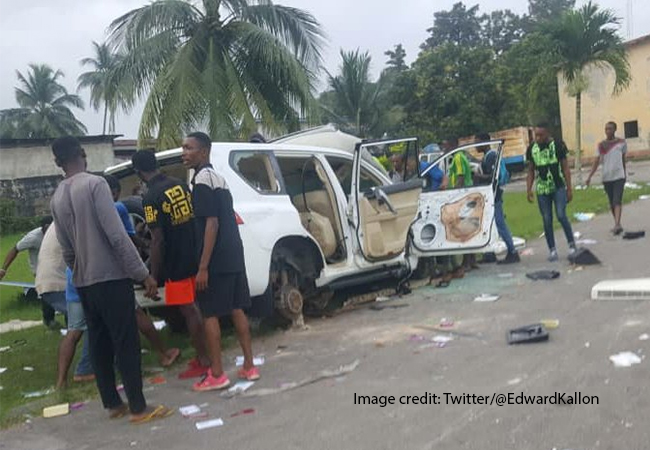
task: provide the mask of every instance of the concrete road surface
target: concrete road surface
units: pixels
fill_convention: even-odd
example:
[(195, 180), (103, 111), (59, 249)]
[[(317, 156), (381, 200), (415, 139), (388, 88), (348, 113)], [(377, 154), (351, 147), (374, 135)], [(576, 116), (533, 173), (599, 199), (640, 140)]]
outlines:
[[(97, 400), (64, 417), (35, 420), (0, 433), (0, 448), (13, 450), (152, 449), (398, 449), (537, 450), (566, 449), (641, 450), (650, 448), (650, 362), (646, 359), (629, 368), (616, 368), (609, 360), (610, 355), (629, 350), (643, 357), (650, 352), (650, 340), (639, 340), (639, 336), (650, 331), (650, 301), (591, 301), (590, 288), (601, 279), (650, 276), (650, 237), (630, 242), (610, 236), (611, 218), (603, 216), (575, 227), (584, 237), (599, 241), (590, 247), (603, 264), (572, 271), (566, 260), (566, 243), (561, 235), (557, 235), (562, 262), (548, 264), (543, 241), (531, 242), (532, 256), (525, 256), (518, 266), (485, 265), (445, 289), (424, 287), (393, 303), (407, 303), (408, 307), (377, 311), (365, 309), (309, 322), (308, 332), (278, 332), (254, 343), (255, 352), (266, 356), (261, 379), (249, 391), (279, 387), (358, 360), (358, 368), (345, 376), (327, 379), (293, 390), (261, 397), (224, 399), (216, 393), (192, 393), (189, 382), (176, 380), (173, 373), (166, 373), (167, 384), (154, 386), (146, 395), (151, 404), (164, 403), (172, 407), (208, 403), (203, 408), (211, 418), (223, 418), (224, 426), (197, 431), (194, 419), (184, 419), (178, 412), (168, 419), (139, 426), (130, 425), (127, 419), (109, 421)], [(505, 338), (507, 329), (537, 322), (542, 319), (560, 320), (547, 342), (508, 347)], [(595, 404), (496, 405), (497, 395), (554, 396), (556, 392), (571, 396), (589, 397)], [(630, 229), (650, 229), (650, 200), (636, 202), (624, 209), (624, 224)], [(430, 339), (443, 333), (429, 330), (444, 318), (454, 322), (449, 330), (455, 338), (440, 349)], [(394, 396), (396, 403), (385, 406), (353, 404), (355, 396)], [(557, 269), (562, 277), (553, 281), (529, 281), (524, 273), (541, 269)], [(437, 394), (438, 404), (406, 405), (404, 396), (423, 396)], [(499, 294), (498, 302), (478, 303), (472, 300), (480, 293)], [(235, 377), (234, 351), (227, 353), (229, 375)], [(234, 413), (252, 408), (254, 413), (231, 417)], [(489, 404), (477, 404), (481, 399), (464, 394), (485, 396)], [(531, 220), (538, 220), (536, 208), (531, 206)], [(451, 394), (458, 400), (466, 404), (451, 404)]]

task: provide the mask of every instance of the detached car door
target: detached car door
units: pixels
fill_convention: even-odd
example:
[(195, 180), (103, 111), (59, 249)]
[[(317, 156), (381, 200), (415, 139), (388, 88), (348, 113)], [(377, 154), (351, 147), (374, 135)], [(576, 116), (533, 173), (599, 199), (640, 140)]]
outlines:
[(391, 184), (384, 186), (374, 186), (369, 188), (365, 186), (361, 165), (364, 152), (368, 152), (368, 147), (399, 145), (407, 149), (413, 149), (416, 153), (417, 138), (408, 139), (376, 141), (357, 144), (354, 155), (352, 175), (351, 194), (351, 220), (358, 246), (364, 259), (371, 262), (381, 261), (391, 259), (399, 256), (405, 251), (409, 229), (416, 215), (419, 197), (422, 191), (423, 181), (418, 178), (416, 170), (413, 178), (405, 182)]
[(502, 156), (503, 141), (495, 140), (486, 142), (466, 145), (454, 150), (420, 171), (420, 176), (425, 179), (430, 176), (430, 172), (439, 168), (447, 175), (453, 159), (461, 152), (466, 152), (479, 159), (489, 149), (497, 152), (494, 172), (490, 176), (486, 176), (477, 171), (473, 174), (473, 186), (449, 186), (436, 190), (426, 190), (420, 196), (417, 217), (411, 228), (412, 251), (415, 256), (431, 256), (447, 254), (457, 254), (487, 251), (489, 246), (499, 238), (494, 223), (494, 207), (496, 191), (498, 185), (500, 161)]

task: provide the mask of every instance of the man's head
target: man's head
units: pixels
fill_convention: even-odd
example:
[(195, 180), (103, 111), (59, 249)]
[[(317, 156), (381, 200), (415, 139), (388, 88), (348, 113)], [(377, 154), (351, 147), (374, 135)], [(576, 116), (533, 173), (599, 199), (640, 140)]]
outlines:
[(449, 137), (442, 141), (441, 146), (442, 149), (444, 153), (447, 153), (453, 150), (458, 147), (458, 139), (455, 137)]
[(104, 174), (106, 175), (102, 175), (107, 182), (111, 191), (113, 198), (114, 201), (117, 201), (119, 199), (121, 192), (121, 186), (119, 181), (115, 176), (108, 174)]
[(617, 131), (617, 125), (615, 122), (611, 121), (605, 125), (605, 133), (608, 140), (610, 140), (614, 139), (616, 131)]
[(64, 136), (66, 137), (57, 138), (52, 144), (52, 151), (54, 155), (56, 165), (62, 168), (66, 173), (73, 172), (78, 172), (85, 171), (87, 166), (85, 150), (82, 148), (78, 139), (72, 136)]
[(404, 156), (400, 154), (393, 154), (391, 157), (391, 162), (393, 166), (393, 168), (396, 172), (400, 172), (403, 171), (404, 165)]
[(41, 219), (40, 223), (42, 232), (45, 233), (53, 221), (53, 218), (50, 216), (45, 216)]
[(541, 123), (536, 126), (534, 131), (535, 135), (535, 141), (539, 144), (544, 144), (549, 142), (550, 138), (549, 125), (546, 123)]
[(157, 161), (154, 152), (145, 150), (139, 150), (131, 158), (133, 169), (141, 180), (147, 181), (157, 174)]
[[(477, 133), (475, 137), (475, 142), (477, 143), (486, 142), (491, 140), (490, 135), (487, 133)], [(488, 145), (483, 145), (485, 146), (481, 146), (477, 147), (477, 151), (484, 153), (485, 153), (490, 150), (490, 146)]]
[(183, 142), (182, 148), (183, 150), (182, 154), (183, 164), (190, 169), (195, 169), (208, 163), (210, 159), (211, 139), (207, 134), (200, 132), (194, 132), (187, 135)]
[(263, 136), (263, 135), (258, 132), (252, 133), (249, 139), (249, 142), (254, 143), (266, 143), (266, 139)]

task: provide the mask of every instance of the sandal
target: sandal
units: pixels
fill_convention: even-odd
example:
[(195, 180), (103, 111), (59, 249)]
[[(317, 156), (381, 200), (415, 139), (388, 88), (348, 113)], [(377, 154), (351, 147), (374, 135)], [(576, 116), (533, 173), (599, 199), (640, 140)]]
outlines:
[(128, 407), (125, 403), (120, 406), (109, 410), (109, 419), (118, 419), (123, 417), (127, 415), (129, 411)]
[(444, 280), (440, 280), (435, 286), (437, 288), (445, 288), (449, 286), (450, 285), (450, 281), (446, 280), (442, 279)]
[(130, 422), (137, 425), (146, 423), (150, 422), (154, 420), (161, 419), (171, 416), (173, 414), (173, 410), (162, 405), (159, 405), (150, 412), (141, 417), (136, 419), (131, 417)]

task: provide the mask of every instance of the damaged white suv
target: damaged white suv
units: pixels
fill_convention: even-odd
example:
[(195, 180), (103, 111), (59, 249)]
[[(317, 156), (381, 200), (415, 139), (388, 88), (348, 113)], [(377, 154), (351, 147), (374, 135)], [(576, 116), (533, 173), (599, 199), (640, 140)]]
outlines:
[[(362, 143), (354, 137), (330, 130), (320, 133), (303, 133), (270, 143), (212, 143), (211, 164), (226, 180), (232, 193), (244, 247), (248, 279), (253, 300), (253, 315), (267, 315), (275, 309), (295, 323), (301, 323), (303, 305), (318, 309), (325, 307), (333, 291), (388, 278), (406, 278), (415, 270), (419, 258), (445, 254), (487, 252), (498, 239), (493, 219), (496, 173), (491, 184), (461, 189), (429, 192), (418, 171), (410, 181), (394, 184), (380, 165), (369, 156), (368, 146), (404, 144), (417, 162), (417, 139)], [(180, 148), (157, 153), (161, 171), (187, 181), (192, 175), (182, 166)], [(138, 182), (129, 162), (105, 170), (122, 180), (122, 192), (130, 193)], [(302, 143), (312, 141), (331, 146), (313, 146)], [(143, 301), (143, 306), (159, 306), (155, 302)], [(498, 147), (500, 156), (500, 141), (491, 145)], [(354, 148), (340, 149), (351, 144)]]

